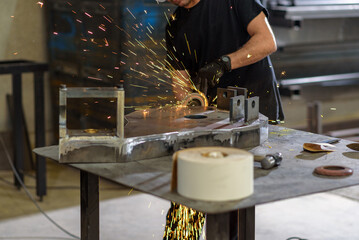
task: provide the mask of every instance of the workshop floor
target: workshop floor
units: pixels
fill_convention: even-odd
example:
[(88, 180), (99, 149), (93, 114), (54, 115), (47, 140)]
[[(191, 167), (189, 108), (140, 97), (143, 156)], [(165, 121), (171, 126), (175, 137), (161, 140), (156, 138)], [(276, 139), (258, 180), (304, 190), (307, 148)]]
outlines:
[[(352, 240), (359, 239), (359, 200), (359, 187), (353, 187), (326, 193), (316, 194), (288, 200), (261, 205), (256, 207), (256, 240), (284, 240), (294, 237), (310, 240)], [(100, 232), (102, 240), (138, 240), (161, 239), (166, 213), (170, 202), (148, 195), (137, 192), (125, 187), (116, 185), (111, 182), (100, 180)], [(57, 228), (41, 214), (25, 194), (23, 190), (19, 191), (12, 184), (13, 177), (11, 171), (0, 171), (0, 239), (16, 239), (20, 240), (35, 239), (73, 239)], [(47, 166), (48, 191), (47, 196), (38, 204), (51, 218), (65, 229), (76, 236), (80, 236), (79, 179), (79, 172), (71, 168), (62, 166), (49, 161)], [(28, 173), (24, 179), (31, 193), (35, 196), (35, 180), (32, 173)]]

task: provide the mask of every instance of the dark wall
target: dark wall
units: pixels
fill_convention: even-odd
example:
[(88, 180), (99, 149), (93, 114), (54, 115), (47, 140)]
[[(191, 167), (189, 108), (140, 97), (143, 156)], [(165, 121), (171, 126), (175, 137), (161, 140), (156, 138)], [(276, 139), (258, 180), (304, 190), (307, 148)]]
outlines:
[(173, 6), (167, 3), (158, 4), (155, 0), (121, 0), (103, 1), (69, 1), (49, 0), (47, 5), (48, 9), (49, 34), (48, 43), (50, 51), (49, 58), (52, 71), (52, 76), (57, 85), (57, 80), (68, 78), (67, 82), (82, 86), (124, 84), (126, 92), (126, 105), (140, 105), (159, 102), (158, 95), (162, 96), (171, 95), (170, 78), (162, 68), (166, 54), (164, 38), (166, 19), (173, 10)]
[[(89, 0), (48, 0), (45, 5), (47, 10), (50, 75), (54, 125), (54, 129), (58, 129), (58, 90), (61, 84), (65, 84), (69, 87), (114, 86), (121, 84), (125, 87), (126, 104), (125, 102), (127, 112), (138, 106), (155, 106), (170, 103), (173, 99), (171, 83), (171, 77), (163, 67), (166, 54), (164, 37), (167, 21), (174, 9), (174, 5), (167, 3), (158, 4), (156, 0), (105, 0), (101, 1)], [(78, 118), (86, 111), (80, 104), (71, 109), (72, 113), (70, 117)], [(103, 105), (100, 111), (92, 115), (100, 115), (109, 110)]]

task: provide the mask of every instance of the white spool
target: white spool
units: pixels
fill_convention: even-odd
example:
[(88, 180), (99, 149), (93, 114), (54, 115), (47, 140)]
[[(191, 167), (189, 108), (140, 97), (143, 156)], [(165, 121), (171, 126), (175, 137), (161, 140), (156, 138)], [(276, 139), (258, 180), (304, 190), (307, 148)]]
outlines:
[(214, 147), (203, 147), (199, 148), (193, 148), (182, 150), (177, 153), (177, 190), (179, 194), (188, 198), (207, 201), (221, 201), (238, 200), (250, 196), (253, 192), (253, 155), (246, 151), (234, 148)]

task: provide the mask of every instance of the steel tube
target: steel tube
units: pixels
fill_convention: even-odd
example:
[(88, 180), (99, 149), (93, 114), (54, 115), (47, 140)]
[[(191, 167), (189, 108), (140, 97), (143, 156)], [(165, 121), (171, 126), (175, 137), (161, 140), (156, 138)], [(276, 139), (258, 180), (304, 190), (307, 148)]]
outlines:
[[(13, 126), (14, 146), (14, 162), (15, 168), (22, 182), (24, 181), (24, 160), (23, 162), (24, 156), (24, 134), (23, 136), (24, 128), (22, 118), (23, 118), (22, 113), (22, 86), (21, 73), (13, 73), (12, 76), (12, 88), (14, 105), (14, 122)], [(14, 174), (14, 182), (16, 187), (20, 188), (21, 186), (18, 180)]]
[[(44, 72), (35, 72), (34, 74), (35, 108), (35, 147), (41, 147), (45, 146), (45, 118), (44, 111), (45, 113), (44, 104)], [(45, 158), (37, 155), (36, 158), (36, 186), (37, 194), (41, 199), (46, 193), (46, 165)]]
[(80, 172), (81, 190), (81, 240), (99, 240), (99, 177), (93, 174), (83, 171)]

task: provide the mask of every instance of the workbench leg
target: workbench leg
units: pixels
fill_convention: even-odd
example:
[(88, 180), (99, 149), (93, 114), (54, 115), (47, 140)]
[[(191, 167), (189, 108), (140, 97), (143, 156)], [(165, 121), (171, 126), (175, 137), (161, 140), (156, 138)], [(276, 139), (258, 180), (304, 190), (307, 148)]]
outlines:
[[(23, 136), (24, 130), (22, 112), (22, 86), (21, 73), (17, 73), (12, 75), (12, 88), (13, 98), (14, 104), (13, 102), (14, 114), (13, 134), (14, 140), (14, 165), (17, 172), (21, 181), (24, 182), (24, 134)], [(20, 189), (21, 185), (19, 181), (14, 175), (14, 181), (15, 185)]]
[(255, 240), (255, 206), (243, 209), (225, 213), (215, 214), (206, 214), (206, 239), (209, 240)]
[[(35, 104), (35, 146), (36, 148), (45, 146), (45, 116), (44, 111), (45, 113), (44, 104), (44, 72), (35, 72), (34, 75)], [(37, 195), (41, 200), (43, 196), (46, 195), (46, 163), (45, 158), (38, 155), (36, 155), (36, 187)]]
[(230, 238), (230, 214), (228, 211), (227, 213), (211, 214), (207, 214), (206, 217), (206, 224), (205, 222), (206, 228), (206, 240), (229, 240)]
[(239, 230), (239, 236), (238, 240), (254, 240), (255, 238), (255, 206), (247, 208), (238, 210)]
[(322, 109), (321, 102), (320, 101), (317, 101), (313, 102), (309, 102), (307, 105), (307, 123), (308, 129), (307, 129), (309, 132), (321, 134), (323, 130), (322, 123), (322, 119), (321, 115), (322, 113)]
[(81, 184), (81, 240), (99, 240), (99, 179), (96, 175), (83, 171), (80, 172)]

